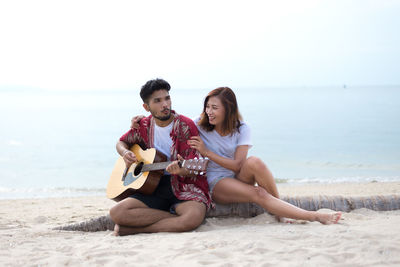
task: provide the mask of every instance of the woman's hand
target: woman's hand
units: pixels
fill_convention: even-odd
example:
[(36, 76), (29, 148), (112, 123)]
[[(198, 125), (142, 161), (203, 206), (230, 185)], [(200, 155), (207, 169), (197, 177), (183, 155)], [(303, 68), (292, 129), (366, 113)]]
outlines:
[(188, 142), (189, 146), (192, 148), (197, 150), (203, 157), (207, 157), (209, 150), (208, 150), (200, 136), (192, 136)]
[(138, 129), (140, 125), (139, 123), (141, 119), (145, 118), (145, 116), (143, 115), (139, 115), (134, 117), (131, 119), (131, 124), (130, 128), (133, 129)]

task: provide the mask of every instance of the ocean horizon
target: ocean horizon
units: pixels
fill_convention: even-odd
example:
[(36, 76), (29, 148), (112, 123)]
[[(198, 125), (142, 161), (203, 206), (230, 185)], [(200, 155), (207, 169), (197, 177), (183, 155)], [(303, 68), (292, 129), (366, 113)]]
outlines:
[[(260, 157), (268, 166), (279, 183), (315, 183), (400, 181), (400, 86), (335, 86), (337, 87), (234, 88), (243, 118), (251, 127), (254, 146), (250, 150), (249, 155)], [(2, 88), (0, 92), (0, 199), (103, 195), (112, 169), (118, 156), (115, 149), (115, 144), (119, 137), (129, 129), (131, 117), (138, 114), (147, 115), (143, 109), (138, 90), (87, 90), (61, 91)], [(172, 109), (193, 119), (201, 113), (203, 99), (211, 89), (174, 89), (170, 91), (172, 102)]]

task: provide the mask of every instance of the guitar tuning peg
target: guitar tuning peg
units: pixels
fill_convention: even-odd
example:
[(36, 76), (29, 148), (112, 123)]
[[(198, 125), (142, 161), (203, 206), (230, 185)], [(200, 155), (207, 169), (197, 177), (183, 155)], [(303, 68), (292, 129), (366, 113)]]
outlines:
[(206, 160), (209, 160), (209, 158), (207, 157), (203, 158)]
[(201, 166), (198, 166), (198, 169), (201, 170)]
[(193, 172), (197, 175), (198, 175), (198, 172), (196, 171)]
[(205, 173), (201, 171), (200, 174), (201, 175), (203, 175)]

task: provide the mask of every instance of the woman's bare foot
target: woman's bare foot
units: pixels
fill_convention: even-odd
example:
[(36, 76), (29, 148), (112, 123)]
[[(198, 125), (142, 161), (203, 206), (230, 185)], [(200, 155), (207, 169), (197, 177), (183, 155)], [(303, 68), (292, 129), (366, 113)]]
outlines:
[(340, 212), (330, 213), (332, 214), (321, 213), (317, 212), (316, 216), (316, 220), (323, 224), (337, 224), (341, 217), (342, 213)]

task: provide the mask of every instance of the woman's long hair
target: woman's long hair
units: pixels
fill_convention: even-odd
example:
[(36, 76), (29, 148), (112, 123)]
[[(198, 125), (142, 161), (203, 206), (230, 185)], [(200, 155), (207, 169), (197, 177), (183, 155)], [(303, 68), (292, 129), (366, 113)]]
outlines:
[(210, 124), (208, 116), (206, 113), (206, 107), (210, 97), (218, 97), (222, 103), (224, 107), (225, 111), (225, 116), (222, 129), (225, 133), (232, 134), (236, 131), (238, 131), (241, 124), (240, 121), (242, 118), (239, 112), (237, 101), (234, 92), (228, 87), (220, 87), (211, 91), (207, 96), (204, 101), (203, 110), (200, 120), (198, 124), (200, 126), (207, 131), (212, 131), (215, 126)]

